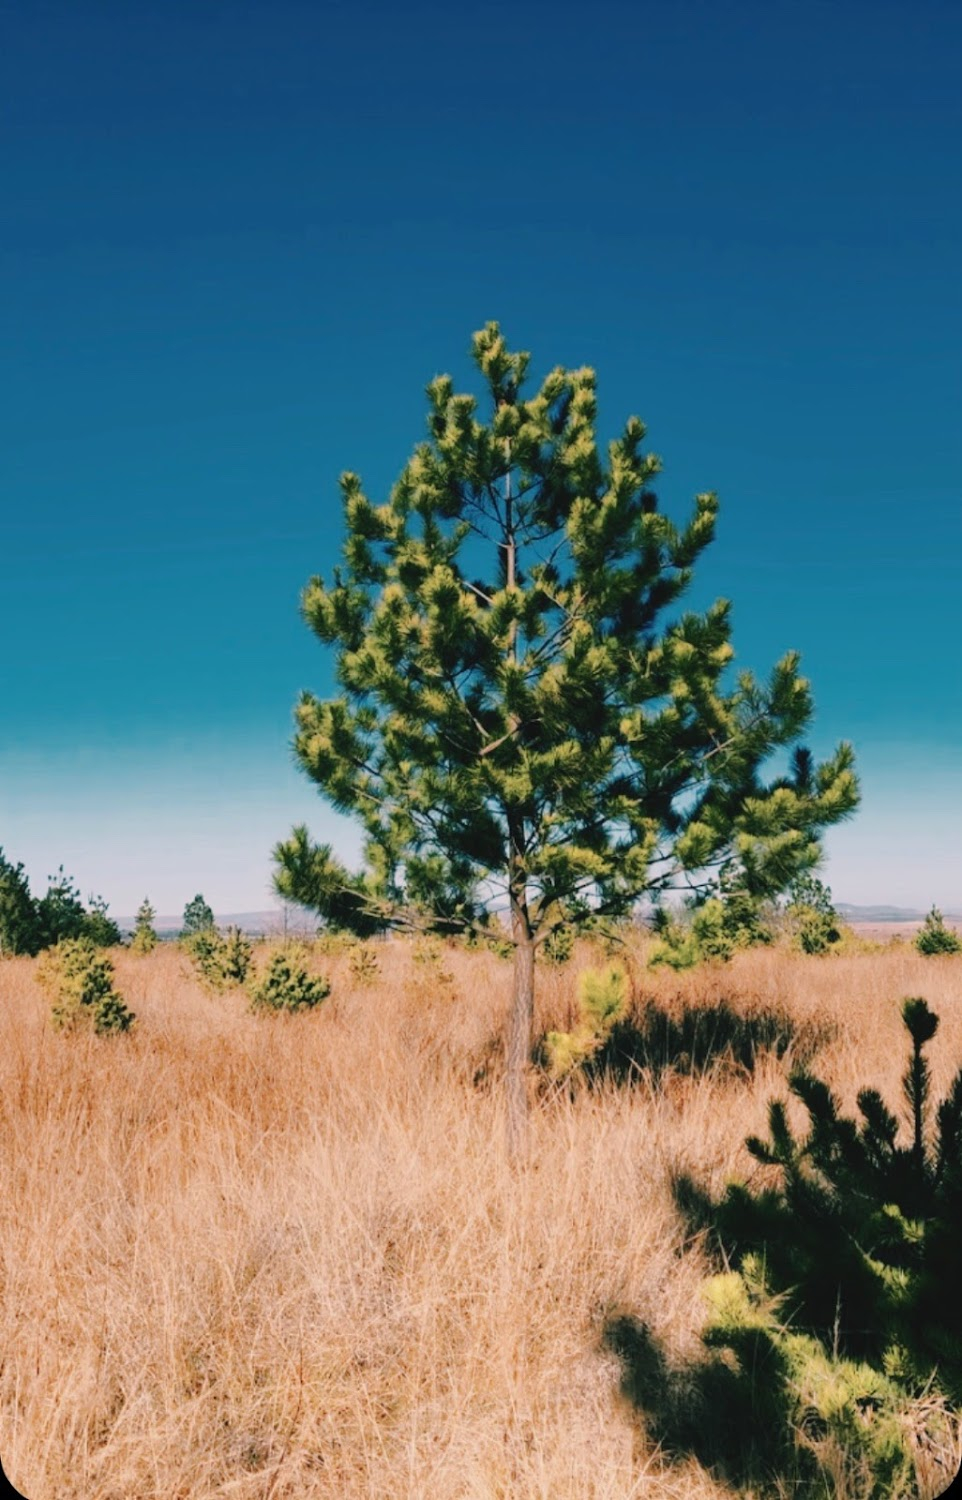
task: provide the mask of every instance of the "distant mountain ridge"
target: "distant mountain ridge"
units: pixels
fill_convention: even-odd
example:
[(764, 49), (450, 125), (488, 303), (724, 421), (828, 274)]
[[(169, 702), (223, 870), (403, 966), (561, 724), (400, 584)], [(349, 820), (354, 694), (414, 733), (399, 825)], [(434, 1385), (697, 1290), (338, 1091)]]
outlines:
[[(888, 905), (859, 905), (836, 901), (835, 907), (839, 915), (849, 922), (873, 922), (878, 923), (923, 921), (928, 912), (919, 910)], [(962, 913), (946, 911), (942, 914), (947, 920), (962, 921)]]
[[(294, 934), (314, 934), (318, 921), (308, 913), (299, 909), (288, 909), (287, 914), (280, 907), (263, 910), (214, 914), (217, 927), (235, 926), (250, 936), (280, 935), (285, 931)], [(839, 916), (849, 923), (906, 923), (923, 921), (926, 911), (886, 904), (863, 905), (837, 901), (835, 905)], [(162, 915), (155, 919), (154, 926), (159, 935), (169, 937), (180, 933), (184, 916)], [(123, 933), (132, 933), (136, 924), (136, 918), (125, 916), (116, 919)], [(943, 915), (948, 921), (962, 923), (962, 912), (945, 911)]]
[[(220, 928), (234, 925), (249, 936), (279, 935), (286, 931), (296, 934), (315, 933), (318, 920), (300, 909), (288, 912), (285, 926), (285, 913), (280, 907), (267, 910), (225, 913), (215, 913), (215, 923)], [(177, 915), (158, 915), (152, 924), (158, 935), (168, 937), (179, 934), (183, 927), (183, 914)], [(122, 932), (131, 934), (136, 926), (136, 917), (121, 916), (115, 919)]]

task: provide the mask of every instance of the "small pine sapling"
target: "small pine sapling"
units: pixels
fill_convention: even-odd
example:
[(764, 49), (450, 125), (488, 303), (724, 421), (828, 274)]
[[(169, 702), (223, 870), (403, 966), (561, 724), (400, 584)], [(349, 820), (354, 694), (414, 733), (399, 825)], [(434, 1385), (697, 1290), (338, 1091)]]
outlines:
[(376, 983), (380, 975), (380, 964), (377, 954), (366, 944), (360, 943), (352, 950), (349, 960), (349, 970), (355, 982), (362, 986), (367, 986)]
[(41, 957), (38, 969), (39, 982), (53, 995), (52, 1019), (56, 1029), (73, 1030), (89, 1026), (97, 1035), (128, 1031), (135, 1020), (135, 1015), (127, 1007), (122, 997), (113, 987), (113, 965), (89, 937), (62, 940)]
[(919, 953), (928, 956), (958, 953), (962, 948), (962, 941), (954, 930), (947, 926), (941, 911), (933, 905), (915, 939), (915, 945)]
[(238, 926), (230, 925), (220, 942), (218, 953), (218, 963), (220, 974), (220, 982), (226, 987), (239, 987), (246, 981), (252, 957), (252, 944)]
[(540, 1049), (550, 1075), (556, 1079), (567, 1077), (582, 1067), (603, 1045), (615, 1024), (624, 1015), (628, 992), (628, 979), (625, 971), (620, 965), (611, 965), (604, 968), (583, 970), (578, 979), (578, 1020), (571, 1032), (547, 1032)]
[(131, 939), (131, 950), (139, 954), (147, 954), (155, 948), (159, 940), (153, 924), (157, 914), (146, 896), (137, 911), (135, 929)]
[(22, 863), (14, 864), (7, 859), (0, 847), (0, 957), (21, 954), (35, 955), (43, 943), (37, 905), (30, 892), (28, 879)]
[(561, 966), (569, 962), (573, 955), (575, 938), (575, 929), (569, 925), (562, 925), (555, 928), (550, 932), (542, 945), (542, 955), (543, 961), (551, 965)]
[(293, 1013), (316, 1008), (331, 992), (330, 981), (324, 976), (311, 977), (303, 967), (295, 964), (283, 953), (275, 953), (261, 982), (254, 987), (251, 997), (251, 1009), (255, 1012), (284, 1012)]
[(792, 927), (794, 945), (804, 953), (815, 955), (827, 952), (841, 939), (841, 923), (833, 904), (830, 889), (809, 872), (795, 880), (789, 888), (789, 902), (786, 912)]
[(192, 900), (187, 903), (184, 910), (181, 937), (187, 939), (203, 931), (212, 931), (215, 927), (215, 918), (212, 910), (205, 900), (202, 894), (198, 893)]
[(962, 1068), (931, 1119), (929, 1069), (922, 1050), (937, 1032), (938, 1018), (922, 998), (910, 997), (902, 1003), (902, 1019), (911, 1040), (911, 1054), (902, 1083), (909, 1114), (910, 1144), (899, 1145), (900, 1123), (875, 1089), (865, 1088), (856, 1096), (860, 1120), (844, 1117), (826, 1084), (806, 1071), (795, 1071), (790, 1078), (790, 1090), (806, 1109), (810, 1124), (804, 1137), (792, 1133), (783, 1101), (769, 1103), (769, 1138), (748, 1137), (746, 1147), (760, 1163), (779, 1169), (780, 1183), (755, 1194), (739, 1183), (732, 1183), (713, 1212), (718, 1235), (736, 1271), (750, 1254), (763, 1257), (769, 1285), (784, 1298), (791, 1319), (849, 1358), (867, 1361), (917, 1395), (932, 1381), (953, 1401), (962, 1401), (962, 1304), (944, 1293), (958, 1278), (958, 1246), (962, 1238)]

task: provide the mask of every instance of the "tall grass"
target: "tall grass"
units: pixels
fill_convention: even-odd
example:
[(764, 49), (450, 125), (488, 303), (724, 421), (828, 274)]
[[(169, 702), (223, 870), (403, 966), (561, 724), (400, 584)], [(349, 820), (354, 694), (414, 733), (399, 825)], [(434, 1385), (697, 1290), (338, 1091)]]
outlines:
[[(636, 1068), (632, 1086), (546, 1087), (535, 1100), (530, 1165), (512, 1171), (504, 1158), (498, 1050), (510, 982), (509, 966), (489, 953), (445, 953), (441, 982), (401, 944), (386, 944), (375, 983), (355, 978), (348, 954), (309, 959), (333, 979), (333, 995), (314, 1014), (257, 1018), (241, 993), (205, 991), (178, 950), (116, 955), (117, 986), (139, 1017), (134, 1035), (117, 1038), (56, 1035), (30, 960), (0, 963), (0, 1150), (5, 1191), (0, 1202), (0, 1455), (6, 1473), (30, 1500), (342, 1497), (346, 1500), (614, 1500), (718, 1497), (729, 1492), (691, 1457), (661, 1455), (645, 1434), (643, 1417), (620, 1394), (621, 1366), (603, 1336), (608, 1320), (623, 1313), (644, 1320), (676, 1361), (697, 1352), (706, 1262), (673, 1207), (671, 1175), (690, 1171), (719, 1188), (728, 1174), (753, 1171), (743, 1138), (764, 1131), (767, 1098), (783, 1089), (794, 1048), (819, 1044), (818, 1069), (851, 1109), (858, 1087), (871, 1082), (897, 1108), (904, 1049), (897, 998), (923, 993), (943, 1020), (930, 1057), (937, 1095), (962, 1059), (962, 959), (924, 959), (908, 947), (822, 960), (763, 950), (738, 955), (731, 965), (678, 975), (633, 967), (635, 1016), (727, 1006), (746, 1021), (774, 1010), (790, 1018), (781, 1053), (668, 1056)], [(539, 1028), (564, 1028), (573, 1015), (576, 972), (591, 956), (579, 949), (572, 964), (540, 973)]]

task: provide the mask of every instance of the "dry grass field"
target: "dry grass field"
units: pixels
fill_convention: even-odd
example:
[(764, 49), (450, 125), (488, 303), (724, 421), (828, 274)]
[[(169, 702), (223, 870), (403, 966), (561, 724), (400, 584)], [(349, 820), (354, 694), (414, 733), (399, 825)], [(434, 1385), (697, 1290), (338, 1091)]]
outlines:
[[(942, 1019), (930, 1053), (937, 1092), (962, 1062), (962, 958), (923, 959), (907, 946), (816, 959), (761, 949), (683, 975), (635, 968), (636, 1004), (651, 998), (671, 1016), (724, 999), (743, 1018), (782, 1012), (788, 1052), (759, 1051), (753, 1066), (724, 1052), (665, 1057), (630, 1085), (542, 1093), (535, 1103), (530, 1164), (511, 1170), (504, 1158), (498, 1051), (511, 967), (490, 953), (446, 953), (447, 984), (399, 942), (381, 949), (381, 978), (365, 987), (352, 978), (346, 955), (310, 959), (333, 979), (333, 996), (315, 1013), (266, 1019), (249, 1014), (241, 992), (206, 993), (177, 948), (115, 955), (118, 985), (139, 1019), (129, 1038), (57, 1035), (29, 959), (0, 962), (0, 1108), (2, 1119), (0, 1454), (6, 1473), (29, 1500), (286, 1500), (311, 1496), (353, 1500), (709, 1500), (730, 1493), (689, 1455), (660, 1452), (622, 1388), (622, 1368), (604, 1330), (618, 1313), (644, 1319), (679, 1365), (698, 1354), (707, 1261), (673, 1206), (671, 1174), (686, 1171), (719, 1189), (728, 1175), (753, 1172), (743, 1138), (765, 1128), (767, 1099), (784, 1091), (787, 1066), (817, 1045), (815, 1066), (852, 1108), (858, 1087), (874, 1083), (896, 1108), (905, 1053), (898, 998), (923, 994)], [(581, 947), (570, 965), (539, 972), (539, 1026), (565, 1024), (578, 969), (593, 958)]]

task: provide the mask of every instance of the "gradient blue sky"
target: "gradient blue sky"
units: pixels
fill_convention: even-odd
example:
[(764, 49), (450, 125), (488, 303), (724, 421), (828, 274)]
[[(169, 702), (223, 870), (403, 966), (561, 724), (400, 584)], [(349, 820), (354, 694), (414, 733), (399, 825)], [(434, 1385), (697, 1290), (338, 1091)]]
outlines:
[(442, 369), (467, 383), (470, 332), (495, 317), (540, 374), (557, 362), (597, 366), (602, 437), (638, 411), (665, 463), (661, 499), (680, 518), (698, 488), (720, 491), (719, 539), (701, 562), (695, 602), (731, 596), (738, 661), (763, 673), (787, 647), (799, 648), (816, 697), (815, 751), (853, 739), (865, 787), (862, 811), (828, 839), (827, 877), (838, 900), (962, 907), (962, 701), (959, 690), (962, 265), (962, 8), (950, 0), (744, 0), (505, 4), (124, 0), (11, 0), (0, 15), (1, 249), (5, 378), (0, 420), (1, 586), (7, 627), (0, 669), (0, 845), (25, 863), (37, 889), (60, 863), (124, 914), (147, 892), (161, 911), (176, 912), (199, 889), (219, 912), (269, 904), (269, 846), (300, 819), (350, 854), (358, 842), (290, 764), (291, 707), (300, 688), (328, 689), (329, 660), (298, 618), (298, 592), (310, 573), (330, 571), (341, 533), (337, 473), (351, 466), (379, 498), (423, 432), (423, 385)]

